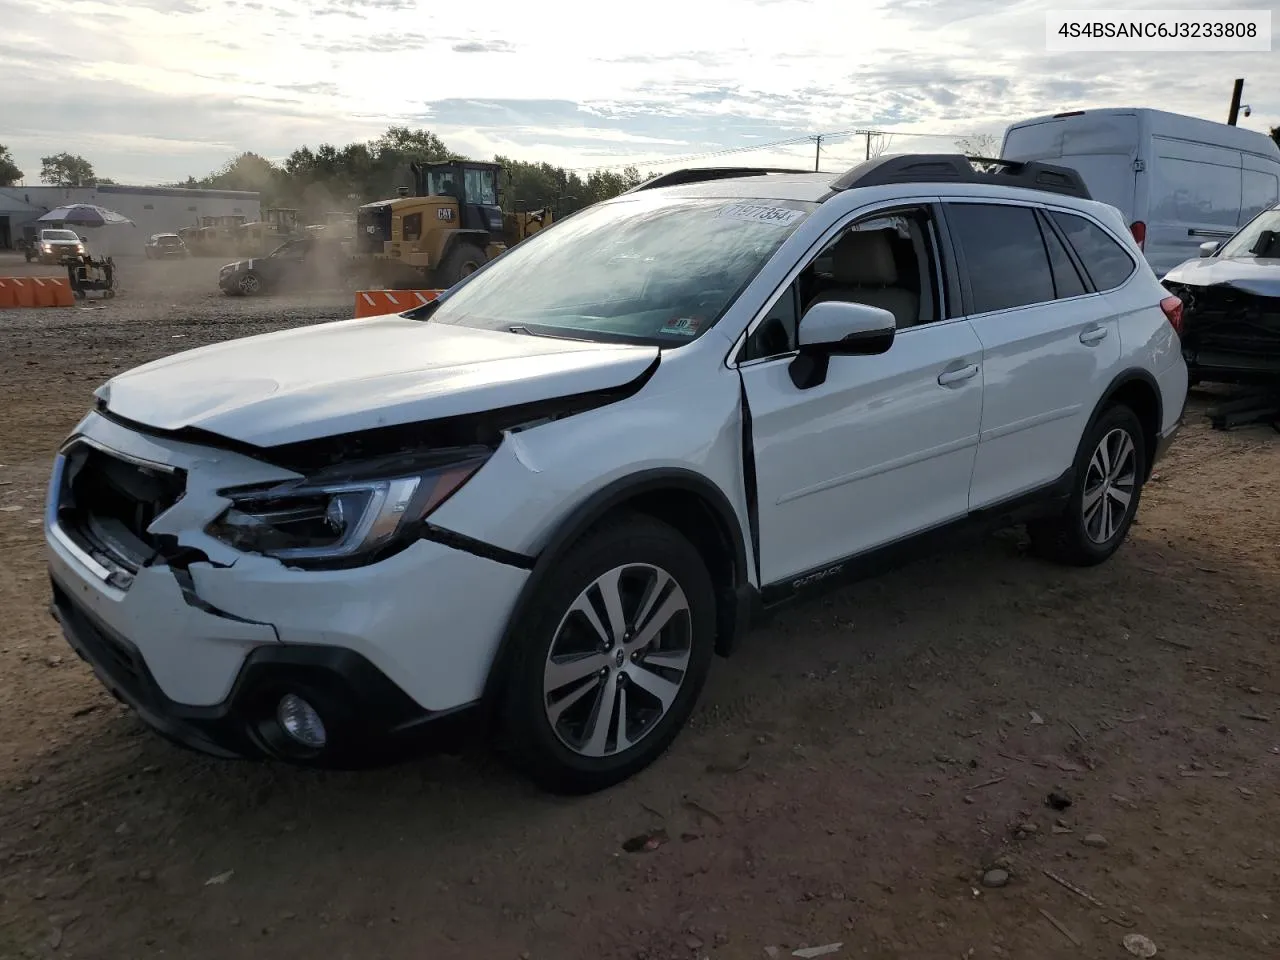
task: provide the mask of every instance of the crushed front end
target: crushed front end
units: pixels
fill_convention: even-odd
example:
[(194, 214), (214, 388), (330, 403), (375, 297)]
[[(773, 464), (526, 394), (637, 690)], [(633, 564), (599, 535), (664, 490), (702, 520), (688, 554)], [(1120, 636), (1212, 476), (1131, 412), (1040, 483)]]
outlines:
[[(1166, 286), (1184, 302), (1182, 340), (1184, 357), (1192, 380), (1280, 387), (1280, 289), (1264, 291), (1228, 282), (1201, 285), (1166, 281)], [(1277, 265), (1277, 280), (1280, 287), (1280, 265)]]
[[(239, 452), (152, 435), (93, 412), (87, 416), (56, 457), (48, 492), (45, 526), (55, 616), (70, 643), (108, 690), (166, 738), (215, 756), (277, 759), (310, 765), (356, 767), (393, 759), (421, 746), (448, 745), (469, 730), (496, 644), (528, 571), (425, 539), (404, 540), (397, 549), (334, 563), (308, 563), (307, 556), (274, 557), (248, 543), (247, 511), (254, 502), (235, 491), (265, 491), (307, 482), (298, 473)], [(308, 511), (306, 503), (285, 502), (280, 509)], [(344, 493), (343, 508), (354, 512), (360, 505)], [(243, 525), (232, 535), (224, 528), (231, 519)], [(272, 505), (271, 522), (281, 529), (280, 512)]]

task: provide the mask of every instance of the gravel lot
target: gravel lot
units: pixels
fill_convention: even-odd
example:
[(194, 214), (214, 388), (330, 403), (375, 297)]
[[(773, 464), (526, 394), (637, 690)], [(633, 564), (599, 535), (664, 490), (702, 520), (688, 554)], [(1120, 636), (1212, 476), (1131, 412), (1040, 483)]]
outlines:
[[(121, 262), (121, 296), (101, 306), (0, 312), (0, 885), (0, 957), (367, 958), (761, 958), (838, 942), (837, 958), (1125, 958), (1125, 936), (1150, 937), (1163, 957), (1247, 960), (1280, 956), (1280, 510), (1280, 438), (1266, 426), (1216, 433), (1203, 420), (1204, 397), (1193, 396), (1186, 430), (1148, 488), (1129, 544), (1104, 568), (1068, 571), (1027, 557), (1016, 531), (782, 612), (716, 668), (692, 727), (662, 761), (628, 785), (578, 801), (540, 796), (486, 755), (427, 759), (372, 773), (332, 774), (199, 758), (153, 736), (102, 690), (50, 620), (39, 523), (48, 462), (103, 380), (138, 363), (204, 343), (350, 315), (346, 292), (240, 301), (215, 294), (216, 260)], [(624, 841), (660, 829), (667, 840), (649, 852), (624, 853)], [(5, 257), (0, 275), (34, 272)], [(1045, 805), (1052, 790), (1071, 802), (1061, 811)]]

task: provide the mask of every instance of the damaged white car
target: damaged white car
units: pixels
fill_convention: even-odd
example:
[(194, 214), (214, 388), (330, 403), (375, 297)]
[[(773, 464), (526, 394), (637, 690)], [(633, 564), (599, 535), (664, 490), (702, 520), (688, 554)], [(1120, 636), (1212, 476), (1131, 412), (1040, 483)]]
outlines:
[(1114, 210), (1091, 201), (1077, 174), (1033, 162), (981, 173), (962, 157), (902, 157), (876, 159), (840, 177), (746, 169), (679, 171), (567, 218), (510, 250), (425, 307), (403, 315), (326, 324), (213, 345), (151, 363), (110, 380), (56, 458), (45, 515), (55, 611), (71, 644), (113, 693), (169, 738), (212, 754), (349, 767), (478, 730), (491, 733), (522, 768), (550, 789), (587, 792), (617, 782), (656, 759), (688, 719), (715, 653), (728, 653), (755, 611), (890, 564), (949, 535), (1026, 520), (1041, 551), (1072, 564), (1101, 563), (1123, 542), (1152, 466), (1177, 429), (1187, 380), (1176, 334), (1181, 304), (1160, 287)]

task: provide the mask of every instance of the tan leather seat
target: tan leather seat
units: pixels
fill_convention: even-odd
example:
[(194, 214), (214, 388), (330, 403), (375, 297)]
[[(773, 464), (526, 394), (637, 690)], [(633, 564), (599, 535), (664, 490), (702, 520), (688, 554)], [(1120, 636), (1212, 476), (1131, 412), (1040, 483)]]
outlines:
[(918, 296), (910, 290), (896, 285), (899, 279), (890, 240), (886, 231), (850, 231), (831, 249), (832, 277), (839, 286), (819, 292), (809, 304), (832, 301), (861, 303), (885, 309), (894, 314), (898, 328), (913, 326), (919, 321), (920, 305)]

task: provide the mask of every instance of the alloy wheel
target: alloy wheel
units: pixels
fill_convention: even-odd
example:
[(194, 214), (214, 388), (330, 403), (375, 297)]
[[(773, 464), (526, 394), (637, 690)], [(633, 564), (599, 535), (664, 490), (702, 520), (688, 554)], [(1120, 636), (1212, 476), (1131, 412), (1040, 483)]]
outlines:
[(238, 282), (238, 287), (241, 292), (246, 295), (252, 295), (258, 292), (260, 285), (259, 279), (253, 275), (248, 275), (241, 278)]
[(583, 757), (604, 758), (626, 751), (651, 733), (673, 705), (689, 670), (692, 648), (692, 621), (688, 599), (679, 583), (665, 570), (650, 564), (628, 564), (608, 570), (581, 591), (557, 627), (544, 667), (543, 700), (546, 719), (562, 744)]
[(1137, 482), (1136, 468), (1137, 460), (1134, 442), (1128, 430), (1117, 427), (1104, 435), (1090, 459), (1085, 478), (1082, 505), (1084, 528), (1089, 539), (1098, 545), (1108, 543), (1121, 528), (1132, 504)]

